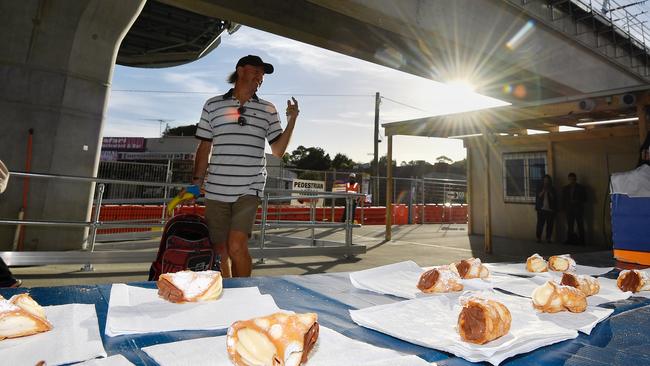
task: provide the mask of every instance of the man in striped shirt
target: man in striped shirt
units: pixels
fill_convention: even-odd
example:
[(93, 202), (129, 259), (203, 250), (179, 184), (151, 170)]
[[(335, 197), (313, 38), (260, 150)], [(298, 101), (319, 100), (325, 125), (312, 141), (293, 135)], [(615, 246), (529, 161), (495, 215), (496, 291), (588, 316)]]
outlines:
[(248, 55), (240, 59), (227, 81), (235, 86), (225, 94), (211, 98), (205, 103), (197, 129), (196, 136), (200, 141), (195, 158), (193, 184), (201, 186), (205, 183), (206, 213), (212, 243), (221, 258), (221, 270), (224, 277), (247, 277), (251, 275), (252, 262), (248, 249), (248, 241), (266, 181), (265, 140), (269, 143), (273, 155), (281, 158), (284, 154), (292, 134), (299, 111), (297, 100), (287, 101), (287, 125), (285, 129), (281, 127), (278, 112), (273, 104), (258, 97), (256, 93), (263, 81), (264, 75), (274, 73), (273, 65), (263, 62), (259, 56)]

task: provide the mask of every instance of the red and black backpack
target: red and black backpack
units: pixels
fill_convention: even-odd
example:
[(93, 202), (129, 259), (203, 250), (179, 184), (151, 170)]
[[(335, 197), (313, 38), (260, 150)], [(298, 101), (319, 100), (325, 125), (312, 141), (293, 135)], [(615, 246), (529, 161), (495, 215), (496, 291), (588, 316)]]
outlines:
[(161, 240), (156, 260), (152, 263), (149, 274), (149, 281), (156, 281), (160, 275), (166, 273), (176, 272), (188, 269), (195, 271), (201, 271), (214, 269), (218, 269), (218, 261), (211, 245), (207, 223), (202, 216), (195, 214), (182, 214), (172, 217), (165, 226)]

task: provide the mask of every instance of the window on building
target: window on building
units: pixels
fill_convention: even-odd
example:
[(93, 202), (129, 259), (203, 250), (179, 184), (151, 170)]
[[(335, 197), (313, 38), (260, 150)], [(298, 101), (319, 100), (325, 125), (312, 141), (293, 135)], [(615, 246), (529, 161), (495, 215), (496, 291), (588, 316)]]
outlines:
[(535, 194), (538, 186), (542, 183), (543, 177), (546, 173), (546, 152), (527, 152), (525, 153), (509, 153), (503, 155), (503, 176), (504, 198), (505, 202), (535, 202)]

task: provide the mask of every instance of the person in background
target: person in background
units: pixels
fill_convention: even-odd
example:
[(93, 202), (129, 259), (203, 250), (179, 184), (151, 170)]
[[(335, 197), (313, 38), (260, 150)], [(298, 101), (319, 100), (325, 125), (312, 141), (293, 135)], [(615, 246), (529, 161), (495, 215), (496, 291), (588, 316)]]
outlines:
[[(22, 285), (22, 281), (14, 278), (11, 272), (5, 262), (0, 257), (0, 287), (11, 288), (19, 287)], [(4, 192), (7, 186), (9, 179), (10, 175), (8, 169), (4, 163), (0, 159), (0, 193)]]
[[(584, 186), (577, 183), (577, 177), (575, 173), (571, 172), (568, 175), (569, 184), (563, 187), (562, 197), (563, 207), (566, 213), (567, 227), (567, 238), (564, 244), (585, 245), (583, 211), (584, 213), (584, 205), (586, 201), (586, 190)], [(574, 223), (577, 225), (578, 232), (577, 238), (574, 230)]]
[[(351, 172), (348, 178), (348, 181), (345, 188), (347, 193), (360, 193), (360, 186), (358, 182), (357, 184), (356, 178), (356, 174)], [(352, 200), (351, 209), (352, 214), (351, 215), (352, 221), (353, 223), (356, 211), (357, 203), (357, 198)], [(347, 206), (345, 204), (342, 217), (340, 222), (345, 222), (347, 217)]]
[(544, 226), (546, 224), (546, 240), (549, 244), (552, 240), (552, 234), (557, 203), (555, 190), (553, 186), (551, 177), (548, 174), (543, 176), (543, 182), (538, 188), (536, 195), (535, 208), (537, 212), (537, 219), (536, 234), (537, 242), (540, 243)]

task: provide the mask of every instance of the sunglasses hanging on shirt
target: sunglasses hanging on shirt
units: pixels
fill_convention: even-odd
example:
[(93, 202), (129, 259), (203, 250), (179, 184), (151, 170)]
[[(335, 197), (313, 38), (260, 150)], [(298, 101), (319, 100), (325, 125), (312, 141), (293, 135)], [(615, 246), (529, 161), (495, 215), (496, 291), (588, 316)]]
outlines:
[(237, 121), (240, 126), (243, 126), (247, 124), (247, 120), (246, 119), (243, 115), (245, 113), (246, 109), (244, 106), (241, 106), (237, 109), (239, 116)]

